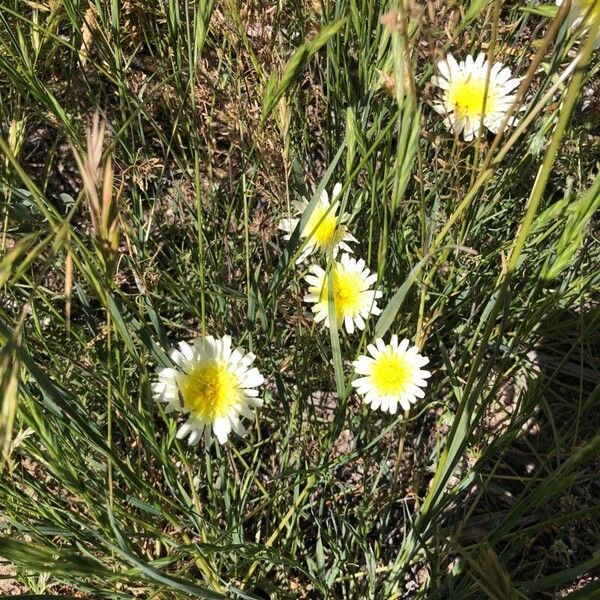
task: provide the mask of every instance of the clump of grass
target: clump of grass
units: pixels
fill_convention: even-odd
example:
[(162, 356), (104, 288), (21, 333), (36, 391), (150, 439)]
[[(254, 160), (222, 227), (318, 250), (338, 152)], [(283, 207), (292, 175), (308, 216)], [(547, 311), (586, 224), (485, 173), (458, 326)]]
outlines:
[[(591, 93), (600, 65), (593, 47), (597, 18), (573, 31), (566, 21), (569, 6), (515, 4), (498, 2), (399, 4), (391, 11), (364, 1), (266, 7), (258, 3), (139, 3), (23, 2), (0, 1), (0, 187), (2, 226), (0, 269), (0, 361), (2, 473), (0, 558), (12, 564), (24, 590), (37, 594), (107, 598), (457, 598), (590, 597), (597, 592), (598, 341), (598, 161), (587, 152), (600, 142)], [(177, 438), (179, 421), (152, 400), (156, 368), (173, 366), (168, 353), (175, 340), (230, 334), (254, 355), (265, 380), (264, 404), (247, 434), (222, 445), (189, 447)], [(295, 262), (306, 248), (304, 229), (321, 197), (337, 180), (342, 183), (334, 213), (358, 241), (351, 248), (377, 276), (382, 314), (355, 333), (316, 325), (304, 297), (308, 264)], [(451, 52), (461, 59), (482, 51), (523, 79), (496, 135), (480, 130), (471, 143), (447, 130), (433, 106), (440, 93), (430, 83), (438, 62)], [(351, 367), (376, 337), (409, 338), (431, 361), (425, 399), (394, 415), (369, 410), (353, 392)], [(277, 225), (294, 215), (294, 200), (305, 210), (287, 241)], [(332, 247), (320, 259), (330, 296), (334, 288)]]

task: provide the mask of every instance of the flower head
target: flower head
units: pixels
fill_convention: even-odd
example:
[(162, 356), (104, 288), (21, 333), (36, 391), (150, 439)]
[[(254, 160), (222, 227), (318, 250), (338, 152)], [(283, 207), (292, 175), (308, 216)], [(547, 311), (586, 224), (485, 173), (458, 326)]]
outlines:
[(211, 430), (221, 444), (225, 443), (231, 430), (240, 435), (246, 431), (240, 422), (240, 415), (252, 419), (254, 415), (252, 409), (260, 407), (262, 402), (256, 389), (265, 380), (256, 368), (249, 368), (256, 356), (241, 349), (233, 349), (231, 336), (226, 335), (219, 339), (209, 336), (195, 339), (190, 343), (180, 342), (178, 348), (171, 349), (170, 356), (177, 368), (160, 368), (157, 372), (157, 379), (151, 384), (155, 401), (166, 403), (166, 412), (177, 410), (189, 415), (188, 420), (182, 425), (177, 434), (179, 440), (189, 435), (188, 443), (193, 446), (204, 436), (207, 446), (211, 441)]
[[(567, 20), (568, 26), (578, 28), (581, 24), (590, 25), (593, 19), (600, 19), (600, 0), (572, 0), (571, 6)], [(600, 48), (600, 29), (596, 32), (596, 37), (594, 43), (594, 48)], [(556, 4), (560, 6), (563, 2), (563, 0), (556, 0)]]
[[(474, 61), (471, 55), (459, 64), (451, 54), (437, 64), (439, 75), (432, 78), (432, 84), (442, 89), (441, 99), (434, 106), (435, 110), (445, 117), (444, 124), (457, 135), (462, 132), (465, 141), (471, 141), (478, 133), (483, 116), (483, 125), (492, 132), (496, 133), (509, 108), (515, 100), (515, 94), (510, 93), (520, 84), (520, 78), (512, 78), (511, 71), (500, 63), (494, 63), (490, 70), (488, 80), (488, 62), (481, 52)], [(510, 119), (508, 124), (514, 124), (514, 119)]]
[[(317, 251), (326, 254), (330, 249), (335, 257), (339, 248), (351, 252), (353, 251), (345, 242), (356, 242), (355, 238), (350, 234), (345, 225), (349, 217), (346, 213), (338, 217), (336, 200), (342, 190), (342, 185), (338, 183), (334, 186), (331, 203), (326, 189), (323, 191), (300, 234), (301, 240), (307, 240), (303, 251), (297, 260), (297, 263), (303, 262), (307, 257)], [(285, 239), (289, 240), (299, 221), (309, 204), (307, 200), (293, 202), (298, 216), (293, 218), (285, 218), (280, 221), (279, 228), (287, 232)]]
[[(338, 327), (345, 326), (347, 333), (353, 333), (355, 324), (361, 331), (365, 326), (365, 319), (371, 314), (378, 315), (382, 311), (377, 307), (376, 300), (382, 296), (382, 292), (370, 289), (377, 279), (376, 273), (372, 275), (362, 259), (357, 260), (344, 253), (339, 262), (334, 262), (331, 272), (333, 279), (333, 301), (335, 312), (336, 323)], [(304, 301), (313, 303), (312, 311), (315, 315), (315, 322), (323, 322), (329, 328), (329, 320), (328, 281), (327, 274), (319, 265), (313, 265), (309, 269), (310, 273), (305, 278), (309, 286), (308, 294), (304, 296)]]
[(397, 335), (391, 335), (390, 344), (385, 345), (381, 337), (367, 347), (370, 356), (362, 354), (353, 364), (356, 373), (362, 376), (353, 381), (352, 385), (357, 388), (357, 393), (363, 396), (364, 403), (371, 405), (372, 410), (380, 408), (385, 412), (396, 413), (399, 403), (405, 412), (415, 403), (417, 398), (424, 398), (423, 388), (427, 385), (426, 379), (432, 376), (430, 372), (422, 369), (430, 360), (420, 354), (417, 347), (409, 347), (409, 340), (403, 339), (399, 344)]

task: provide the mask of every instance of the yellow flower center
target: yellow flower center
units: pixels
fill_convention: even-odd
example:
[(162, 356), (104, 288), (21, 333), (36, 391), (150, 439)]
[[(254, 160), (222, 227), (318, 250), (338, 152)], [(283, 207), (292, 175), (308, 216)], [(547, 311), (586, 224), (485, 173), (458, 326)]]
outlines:
[(332, 208), (326, 215), (328, 207), (317, 204), (312, 213), (303, 232), (305, 236), (311, 236), (311, 242), (320, 247), (327, 247), (336, 241), (337, 218)]
[[(352, 271), (347, 271), (340, 268), (336, 268), (333, 273), (333, 285), (334, 303), (337, 321), (341, 322), (345, 316), (354, 316), (359, 312), (363, 305), (361, 295), (361, 291), (363, 287), (363, 281), (360, 273)], [(325, 280), (321, 296), (321, 300), (327, 303), (328, 291), (328, 285), (327, 280)]]
[(188, 374), (179, 380), (179, 385), (185, 408), (191, 411), (196, 416), (204, 421), (211, 421), (218, 417), (224, 417), (239, 399), (240, 393), (237, 377), (223, 363), (216, 361), (210, 361), (198, 365)]
[(484, 103), (486, 88), (486, 78), (475, 77), (470, 75), (456, 82), (451, 82), (447, 95), (448, 102), (458, 116), (471, 118), (480, 117), (485, 112), (485, 108), (489, 106), (492, 95), (493, 86), (491, 82), (488, 86), (488, 90), (486, 102)]
[(371, 379), (373, 386), (380, 396), (397, 396), (407, 391), (408, 387), (411, 383), (413, 378), (413, 368), (404, 355), (402, 355), (392, 350), (387, 350), (376, 359), (371, 374)]

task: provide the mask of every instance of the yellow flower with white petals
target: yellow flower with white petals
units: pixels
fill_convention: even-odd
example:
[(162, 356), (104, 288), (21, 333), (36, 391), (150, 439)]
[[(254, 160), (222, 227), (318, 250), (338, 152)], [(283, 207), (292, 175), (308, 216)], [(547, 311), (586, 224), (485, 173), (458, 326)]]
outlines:
[(366, 347), (370, 355), (361, 355), (353, 364), (355, 371), (360, 377), (356, 378), (352, 383), (367, 404), (374, 410), (379, 408), (383, 411), (395, 414), (399, 404), (406, 412), (417, 399), (425, 396), (423, 389), (427, 384), (426, 380), (431, 376), (430, 372), (422, 369), (430, 360), (420, 354), (417, 347), (410, 347), (409, 340), (404, 339), (399, 343), (397, 335), (391, 335), (390, 344), (386, 345), (381, 338)]
[[(583, 24), (588, 27), (594, 19), (600, 19), (600, 0), (572, 0), (571, 6), (567, 20), (568, 26), (576, 28)], [(598, 29), (596, 35), (594, 43), (594, 48), (600, 48), (600, 29)], [(555, 0), (558, 6), (562, 5), (563, 0)]]
[[(337, 217), (338, 206), (336, 202), (342, 188), (342, 184), (338, 183), (334, 186), (331, 203), (327, 191), (323, 190), (320, 197), (310, 215), (300, 234), (300, 240), (307, 240), (303, 250), (296, 263), (302, 262), (313, 253), (319, 252), (325, 255), (331, 250), (334, 257), (340, 249), (349, 252), (353, 252), (346, 242), (356, 242), (356, 239), (348, 231), (345, 224), (350, 216), (346, 214)], [(283, 239), (289, 240), (299, 222), (302, 215), (310, 203), (306, 200), (292, 202), (299, 216), (292, 218), (285, 218), (280, 221), (279, 228), (287, 232)]]
[[(365, 320), (370, 314), (377, 315), (382, 312), (377, 306), (376, 300), (382, 296), (382, 292), (371, 289), (377, 278), (377, 274), (371, 274), (364, 260), (352, 258), (347, 254), (343, 254), (340, 261), (334, 262), (331, 271), (333, 279), (333, 302), (337, 327), (344, 326), (348, 333), (353, 333), (355, 325), (362, 330), (365, 326)], [(305, 278), (310, 288), (304, 298), (305, 302), (313, 303), (312, 311), (315, 315), (315, 321), (330, 326), (328, 292), (328, 279), (326, 271), (317, 265), (312, 265), (309, 269), (310, 273)]]
[[(511, 94), (520, 83), (521, 78), (513, 78), (510, 69), (499, 63), (493, 64), (488, 77), (488, 62), (481, 52), (475, 60), (471, 55), (459, 63), (451, 54), (437, 64), (439, 75), (432, 78), (432, 84), (442, 89), (441, 99), (434, 104), (434, 109), (445, 117), (444, 124), (458, 136), (462, 133), (465, 141), (471, 141), (478, 133), (483, 116), (483, 126), (495, 134), (517, 95)], [(507, 123), (512, 126), (516, 121), (512, 117)]]
[(189, 415), (188, 420), (182, 425), (177, 434), (179, 440), (189, 435), (188, 444), (197, 444), (203, 436), (207, 445), (211, 444), (211, 431), (221, 444), (225, 443), (231, 430), (240, 435), (246, 431), (240, 422), (240, 417), (254, 418), (253, 409), (263, 405), (256, 388), (263, 384), (264, 378), (256, 368), (249, 368), (256, 357), (251, 353), (246, 353), (240, 348), (233, 349), (231, 336), (226, 335), (219, 339), (209, 336), (193, 340), (190, 344), (182, 342), (169, 353), (177, 368), (160, 368), (157, 372), (157, 379), (151, 384), (155, 401), (166, 403), (166, 412), (179, 411)]

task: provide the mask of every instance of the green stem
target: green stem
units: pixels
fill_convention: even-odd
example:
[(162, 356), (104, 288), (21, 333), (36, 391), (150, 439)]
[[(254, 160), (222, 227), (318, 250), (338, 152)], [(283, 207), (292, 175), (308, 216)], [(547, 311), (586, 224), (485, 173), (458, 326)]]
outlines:
[[(524, 216), (511, 251), (506, 270), (501, 276), (500, 291), (490, 312), (478, 351), (472, 365), (450, 436), (451, 442), (449, 449), (442, 458), (443, 474), (439, 477), (440, 471), (436, 472), (436, 477), (423, 507), (424, 515), (439, 492), (436, 488), (444, 486), (453, 466), (454, 458), (458, 453), (462, 440), (456, 440), (456, 432), (469, 424), (473, 402), (470, 396), (484, 358), (492, 332), (496, 326), (496, 321), (505, 302), (512, 277), (516, 270), (554, 163), (580, 89), (585, 75), (585, 69), (593, 48), (594, 36), (600, 23), (596, 22), (582, 51), (581, 67), (576, 71), (568, 87), (563, 106), (546, 154), (533, 186)], [(450, 456), (450, 468), (445, 467)]]
[(415, 530), (407, 539), (395, 565), (401, 568), (412, 554), (416, 535), (422, 534), (427, 526), (429, 514), (443, 491), (460, 455), (472, 423), (473, 411), (477, 397), (472, 397), (473, 388), (480, 372), (492, 333), (497, 326), (497, 319), (505, 303), (512, 277), (516, 271), (554, 163), (585, 75), (585, 67), (589, 60), (593, 47), (594, 39), (600, 25), (599, 19), (591, 27), (587, 40), (581, 52), (580, 66), (576, 71), (568, 87), (563, 105), (544, 160), (540, 167), (528, 201), (525, 214), (520, 224), (506, 267), (502, 269), (499, 279), (499, 292), (487, 319), (486, 325), (461, 398), (446, 448), (440, 459), (435, 475), (415, 526)]
[[(107, 432), (107, 443), (108, 449), (112, 454), (112, 411), (113, 413), (112, 399), (112, 321), (110, 309), (107, 304), (106, 311), (107, 341)], [(109, 499), (109, 505), (111, 512), (113, 509), (114, 502), (113, 481), (113, 469), (112, 460), (107, 460), (107, 480)]]

